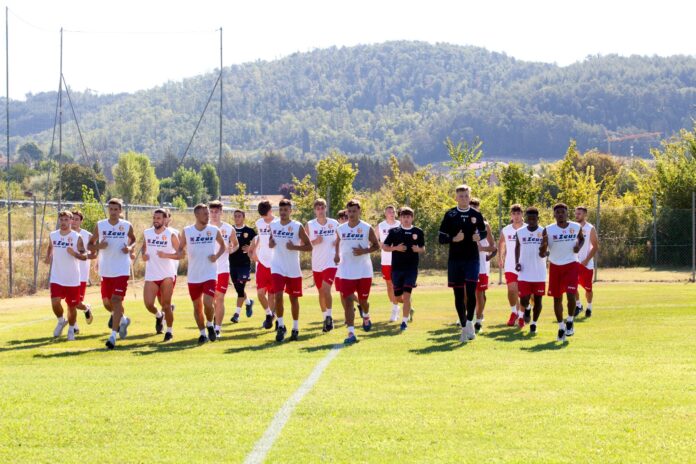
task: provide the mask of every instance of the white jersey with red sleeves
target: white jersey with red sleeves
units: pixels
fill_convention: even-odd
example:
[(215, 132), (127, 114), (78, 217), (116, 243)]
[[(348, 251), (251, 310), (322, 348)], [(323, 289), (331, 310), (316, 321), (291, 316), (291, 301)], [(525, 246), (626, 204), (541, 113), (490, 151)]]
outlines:
[[(174, 279), (178, 274), (179, 260), (173, 259), (169, 259), (170, 263), (171, 275)], [(176, 235), (177, 239), (179, 238), (180, 234), (179, 230), (172, 227), (168, 227), (167, 229), (171, 232), (171, 235)]]
[[(384, 243), (387, 237), (390, 230), (400, 226), (400, 221), (396, 220), (393, 224), (389, 224), (386, 220), (379, 223), (378, 228), (380, 243)], [(392, 262), (392, 252), (388, 251), (381, 250), (381, 265), (390, 266)]]
[(145, 263), (145, 281), (159, 281), (172, 277), (172, 270), (171, 259), (159, 257), (157, 253), (160, 251), (168, 254), (172, 254), (176, 252), (172, 243), (172, 231), (166, 227), (158, 234), (152, 226), (143, 232), (148, 259)]
[(337, 271), (337, 277), (343, 279), (354, 280), (373, 277), (373, 269), (370, 254), (366, 253), (359, 256), (353, 255), (353, 247), (370, 248), (369, 234), (371, 227), (368, 223), (361, 221), (355, 227), (351, 227), (348, 223), (341, 224), (338, 228), (338, 235), (340, 240), (339, 247), (340, 262)]
[(188, 259), (188, 283), (202, 283), (211, 280), (217, 280), (217, 267), (216, 263), (210, 261), (209, 256), (216, 254), (216, 238), (219, 231), (217, 227), (208, 224), (203, 230), (198, 230), (195, 225), (187, 226), (184, 230)]
[[(226, 250), (217, 261), (217, 274), (230, 273), (229, 258), (229, 246), (230, 238), (233, 232), (233, 228), (231, 224), (223, 221), (219, 227), (222, 237), (226, 245)], [(216, 241), (216, 247), (215, 252), (219, 251), (219, 246)]]
[[(590, 239), (592, 231), (595, 227), (591, 224), (587, 222), (582, 227), (583, 234), (584, 238), (584, 242), (578, 253), (578, 259), (581, 263), (587, 257), (592, 247)], [(594, 269), (594, 257), (587, 264), (587, 269)]]
[(548, 235), (549, 261), (555, 265), (564, 265), (577, 261), (577, 254), (572, 250), (576, 245), (579, 232), (581, 227), (578, 223), (569, 221), (567, 226), (563, 228), (554, 223), (546, 227), (547, 237)]
[(131, 223), (120, 218), (116, 225), (111, 225), (108, 219), (104, 219), (97, 223), (98, 238), (100, 242), (108, 242), (107, 247), (99, 250), (99, 273), (101, 277), (117, 277), (130, 275), (130, 253), (123, 253), (123, 247), (128, 245), (128, 233), (131, 227)]
[(505, 241), (505, 247), (506, 253), (504, 267), (504, 272), (517, 274), (516, 267), (515, 258), (516, 236), (516, 232), (522, 228), (526, 227), (526, 223), (523, 223), (520, 228), (516, 229), (513, 224), (509, 224), (503, 228), (501, 233)]
[(258, 261), (265, 267), (270, 268), (274, 250), (269, 247), (269, 241), (271, 230), (270, 225), (279, 219), (275, 218), (269, 223), (263, 218), (261, 218), (256, 221), (255, 225), (257, 230), (258, 243), (255, 249), (255, 253)]
[(539, 252), (543, 236), (543, 228), (539, 227), (534, 231), (530, 231), (527, 226), (517, 230), (517, 236), (519, 240), (520, 252), (519, 262), (522, 270), (518, 272), (518, 280), (526, 282), (546, 282), (546, 257), (540, 257)]
[(284, 225), (279, 220), (271, 223), (271, 233), (275, 242), (275, 246), (270, 268), (272, 274), (279, 274), (285, 277), (293, 278), (302, 277), (300, 262), (300, 252), (297, 250), (289, 250), (287, 247), (288, 241), (298, 246), (302, 244), (299, 236), (302, 225), (300, 222), (292, 220)]
[(337, 266), (334, 261), (335, 253), (335, 246), (337, 235), (337, 231), (339, 224), (335, 219), (327, 218), (324, 225), (320, 224), (317, 219), (310, 220), (307, 225), (309, 239), (312, 241), (322, 236), (322, 242), (313, 246), (312, 253), (312, 271), (319, 272), (329, 268), (334, 268)]
[(56, 230), (50, 233), (50, 238), (53, 249), (50, 283), (68, 287), (76, 287), (80, 285), (80, 270), (79, 266), (80, 260), (68, 254), (67, 248), (72, 248), (76, 253), (78, 250), (78, 240), (81, 236), (77, 231), (70, 230), (67, 234), (63, 235), (60, 230)]
[[(489, 252), (481, 251), (479, 253), (479, 261), (480, 267), (479, 274), (489, 275), (490, 271), (490, 262), (487, 258)], [(480, 245), (483, 247), (489, 247), (489, 242), (487, 238), (485, 238), (480, 240)]]
[[(90, 266), (91, 260), (87, 259), (83, 261), (79, 259), (80, 278), (80, 282), (88, 282), (90, 275)], [(87, 249), (87, 246), (92, 235), (90, 232), (84, 229), (80, 229), (78, 233), (82, 239), (85, 250)]]

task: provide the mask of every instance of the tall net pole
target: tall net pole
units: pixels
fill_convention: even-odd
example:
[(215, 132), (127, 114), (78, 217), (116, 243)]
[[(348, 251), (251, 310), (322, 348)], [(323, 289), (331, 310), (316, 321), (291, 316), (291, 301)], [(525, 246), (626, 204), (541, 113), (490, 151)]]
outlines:
[(12, 298), (13, 286), (13, 270), (12, 235), (11, 206), (11, 193), (10, 189), (11, 185), (10, 174), (10, 131), (9, 104), (9, 36), (8, 8), (7, 6), (5, 11), (6, 21), (6, 138), (7, 178), (7, 204), (8, 212), (7, 216), (8, 234), (8, 262), (9, 266), (8, 273), (8, 296)]
[[(222, 169), (223, 133), (223, 64), (223, 30), (220, 26), (220, 93), (219, 123), (219, 151), (218, 168), (218, 172), (222, 172), (221, 167)], [(222, 186), (220, 186), (220, 191), (219, 195), (221, 199)]]

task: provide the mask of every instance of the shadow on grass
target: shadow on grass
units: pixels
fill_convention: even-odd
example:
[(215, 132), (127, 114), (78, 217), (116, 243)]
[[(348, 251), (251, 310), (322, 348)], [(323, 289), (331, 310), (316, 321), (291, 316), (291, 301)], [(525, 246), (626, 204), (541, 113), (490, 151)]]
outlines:
[(508, 327), (506, 325), (504, 329), (489, 331), (484, 331), (479, 335), (481, 336), (495, 340), (495, 341), (512, 342), (528, 340), (534, 337), (529, 331), (522, 331), (516, 327)]
[(302, 347), (302, 351), (310, 353), (321, 351), (328, 351), (336, 348), (337, 349), (346, 348), (353, 345), (345, 345), (342, 343), (329, 343), (321, 345), (309, 347)]
[(276, 342), (274, 338), (265, 343), (258, 345), (235, 346), (230, 348), (225, 351), (225, 354), (233, 354), (247, 352), (251, 352), (264, 351), (269, 349), (278, 348), (282, 346), (285, 342)]
[(455, 325), (449, 325), (446, 327), (428, 331), (429, 336), (427, 341), (435, 342), (427, 346), (420, 348), (414, 348), (409, 350), (409, 352), (420, 355), (424, 355), (437, 353), (450, 352), (465, 346), (466, 344), (459, 342), (459, 336), (461, 333), (461, 329)]
[[(44, 347), (51, 345), (61, 345), (67, 343), (66, 337), (64, 336), (57, 338), (51, 336), (45, 337), (21, 340), (11, 340), (5, 343), (10, 347), (0, 347), (0, 352), (27, 350)], [(99, 334), (93, 334), (91, 335), (78, 335), (76, 340), (86, 340), (98, 338), (104, 336)]]
[[(171, 352), (198, 347), (197, 339), (192, 338), (183, 340), (172, 341), (164, 343), (159, 339), (160, 335), (148, 334), (143, 334), (127, 338), (124, 340), (118, 340), (116, 347), (113, 351), (120, 352), (130, 352), (134, 355), (148, 355), (158, 353)], [(88, 349), (83, 349), (71, 350), (66, 346), (66, 351), (51, 353), (36, 353), (33, 358), (42, 359), (73, 357), (95, 352), (106, 352), (110, 351), (103, 344), (99, 347), (95, 347)], [(134, 343), (128, 343), (132, 340), (139, 340), (157, 337), (157, 340), (153, 340), (148, 342)], [(95, 335), (90, 338), (103, 337), (106, 341), (106, 337)]]
[(531, 347), (522, 347), (519, 349), (523, 351), (534, 352), (553, 351), (565, 349), (569, 345), (568, 341), (564, 342), (551, 341), (544, 343), (535, 345)]

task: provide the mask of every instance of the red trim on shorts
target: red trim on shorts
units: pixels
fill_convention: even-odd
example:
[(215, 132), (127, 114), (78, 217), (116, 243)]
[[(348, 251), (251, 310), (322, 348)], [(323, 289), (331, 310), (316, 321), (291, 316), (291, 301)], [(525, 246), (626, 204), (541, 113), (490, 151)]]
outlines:
[(101, 277), (101, 291), (102, 299), (110, 299), (114, 296), (118, 296), (125, 298), (127, 291), (129, 276), (110, 277)]
[(191, 299), (193, 301), (197, 300), (205, 294), (214, 297), (215, 295), (217, 281), (214, 279), (212, 279), (207, 281), (199, 283), (188, 283), (188, 288)]
[(227, 290), (229, 286), (230, 278), (230, 273), (229, 272), (225, 273), (219, 273), (217, 276), (216, 288), (216, 292), (223, 293), (221, 294), (226, 294)]
[(68, 306), (73, 307), (80, 303), (80, 286), (65, 286), (51, 282), (50, 287), (50, 295), (51, 299), (58, 298), (65, 300)]
[(391, 281), (392, 279), (392, 266), (390, 265), (381, 265), (381, 272), (384, 280), (387, 281)]

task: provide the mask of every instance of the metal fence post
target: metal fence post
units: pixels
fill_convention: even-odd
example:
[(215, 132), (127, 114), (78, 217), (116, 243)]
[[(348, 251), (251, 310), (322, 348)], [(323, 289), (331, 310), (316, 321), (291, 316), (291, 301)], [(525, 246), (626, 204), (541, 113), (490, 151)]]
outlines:
[(692, 191), (692, 208), (691, 212), (692, 232), (692, 274), (691, 281), (696, 283), (696, 191)]
[[(598, 239), (599, 237), (600, 230), (601, 212), (601, 208), (600, 210), (601, 204), (600, 200), (601, 198), (601, 193), (598, 192), (597, 196), (596, 222), (595, 227)], [(599, 256), (595, 251), (594, 260), (594, 282), (598, 281), (598, 261)], [(590, 238), (588, 237), (585, 239), (587, 240)]]
[(653, 251), (653, 267), (657, 267), (658, 252), (657, 248), (658, 244), (657, 239), (657, 205), (656, 196), (657, 195), (653, 194)]
[(32, 194), (33, 200), (33, 255), (34, 259), (33, 264), (33, 293), (36, 293), (37, 289), (37, 282), (39, 250), (37, 250), (37, 203), (36, 196)]
[[(499, 233), (499, 237), (503, 236), (502, 235), (502, 231), (503, 227), (502, 222), (502, 196), (500, 193), (498, 196), (498, 216), (499, 228), (498, 226)], [(502, 279), (503, 274), (503, 270), (499, 265), (499, 285), (502, 285), (503, 280)]]

